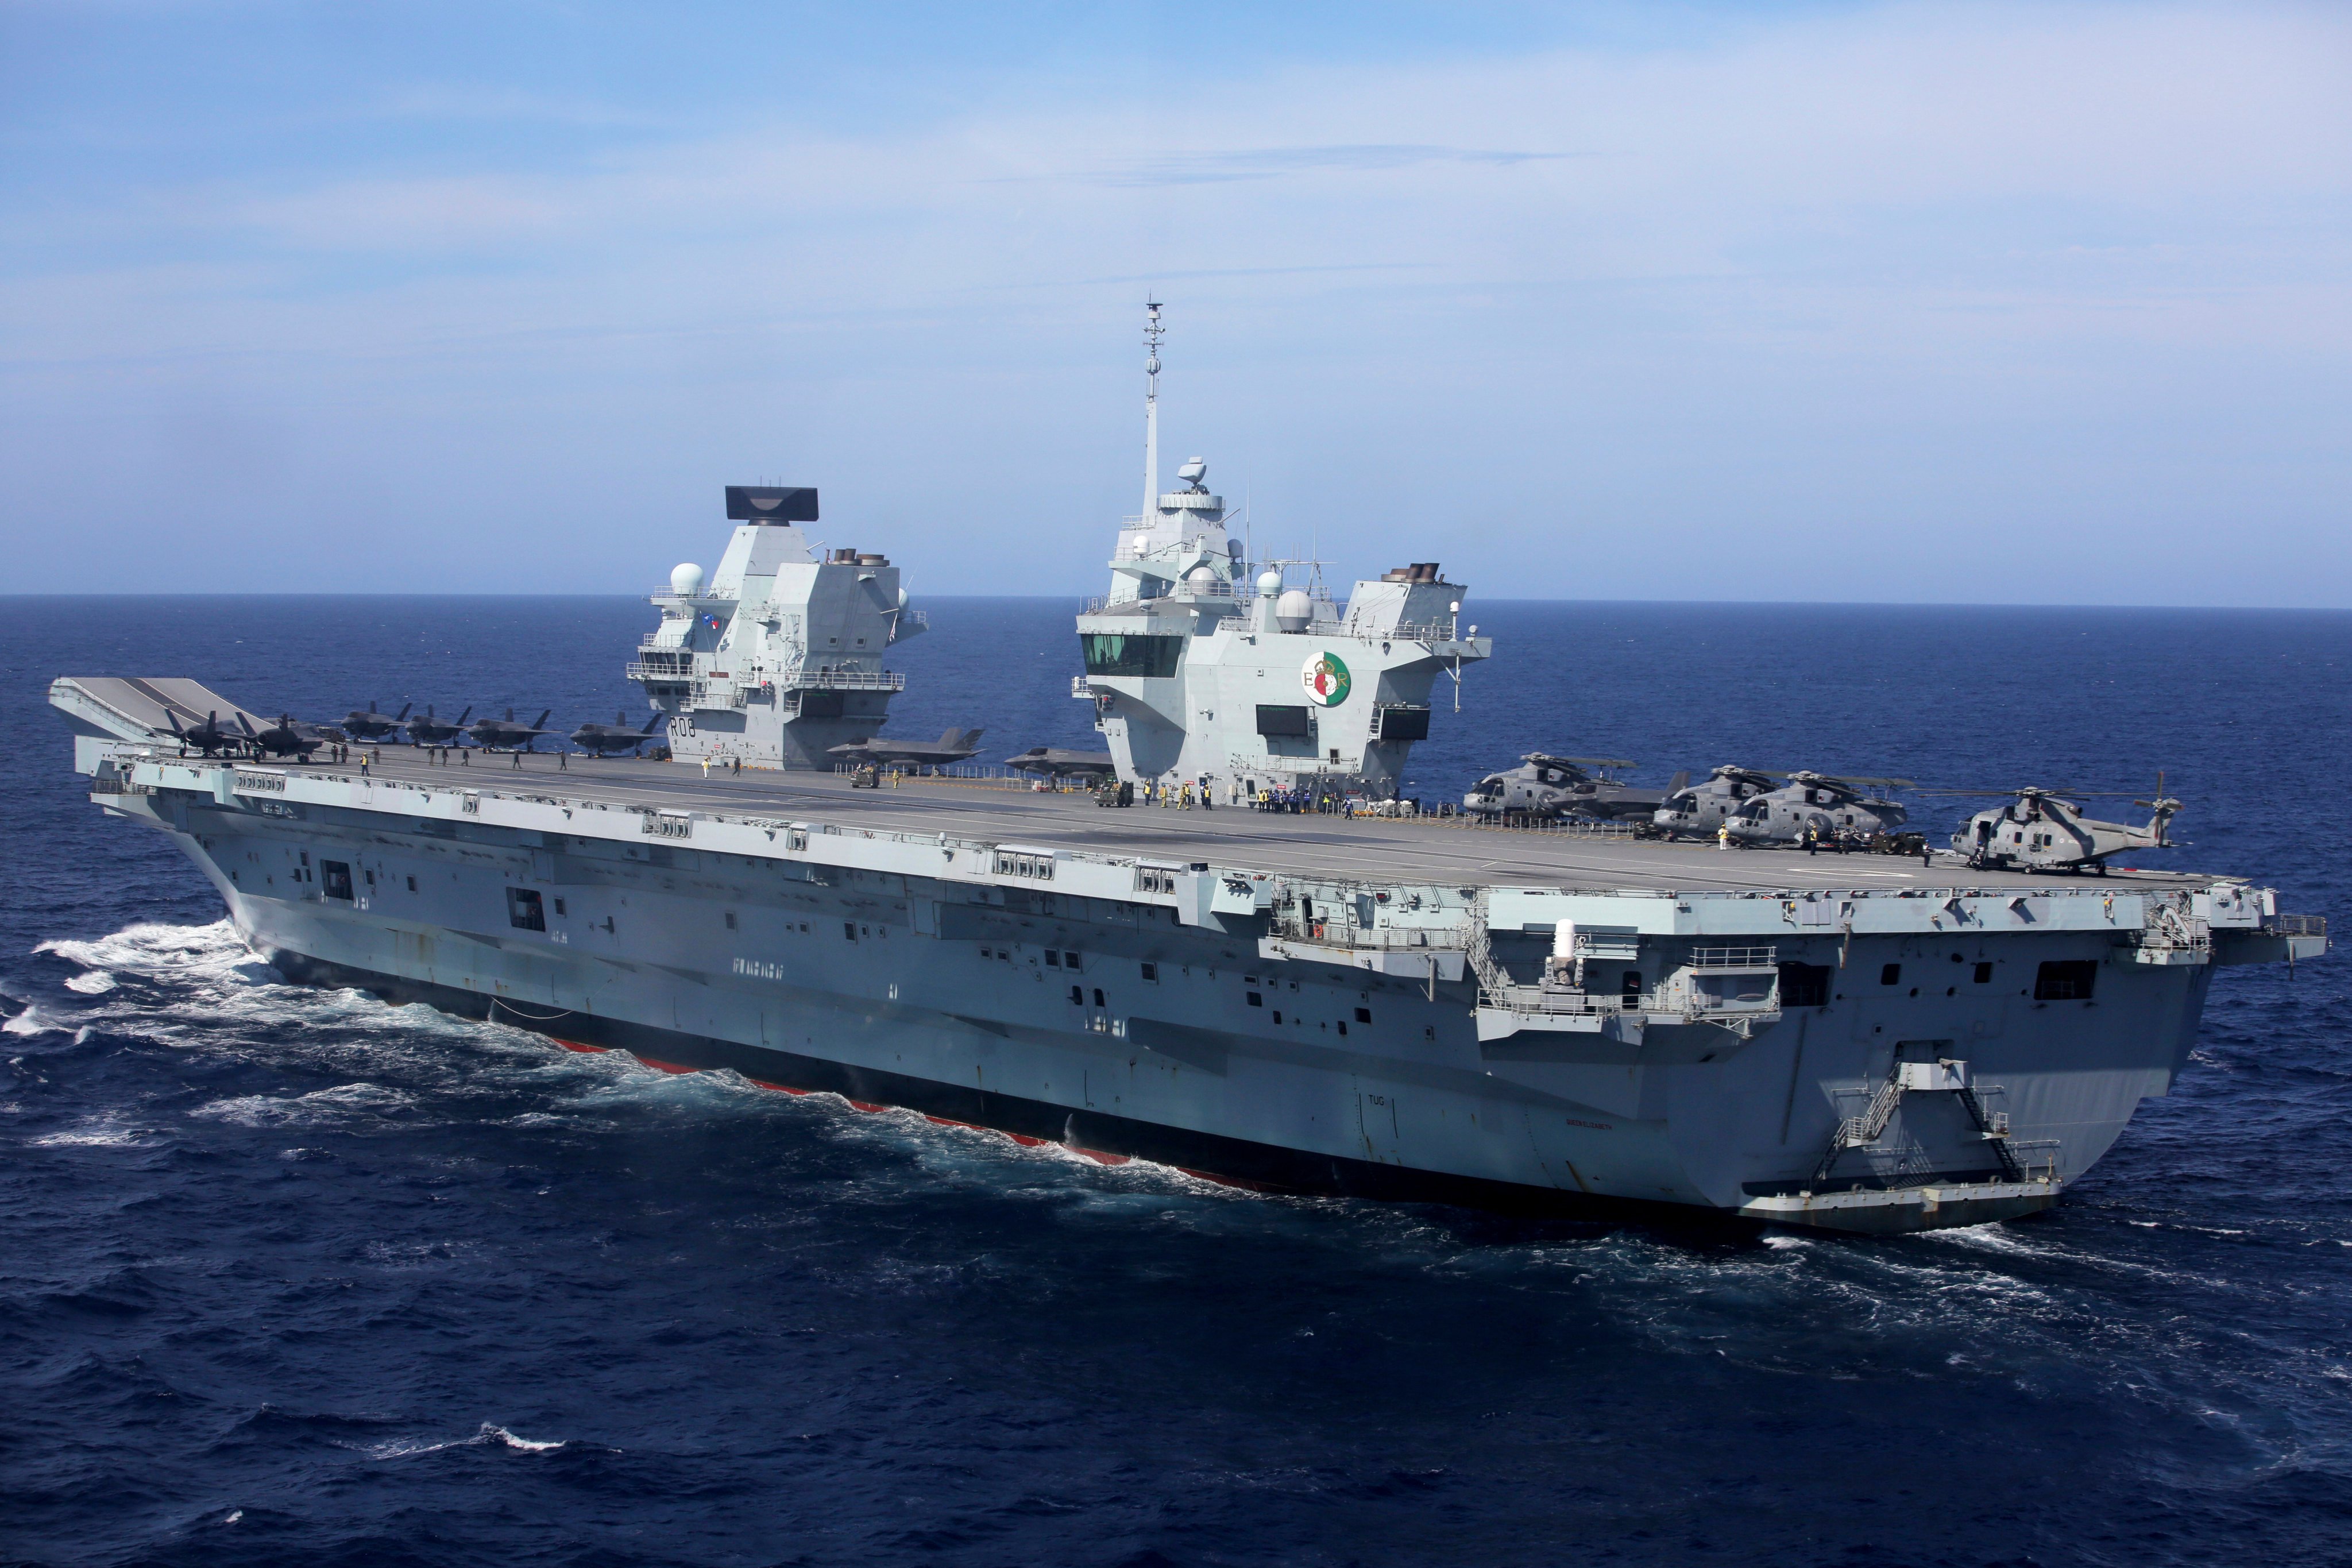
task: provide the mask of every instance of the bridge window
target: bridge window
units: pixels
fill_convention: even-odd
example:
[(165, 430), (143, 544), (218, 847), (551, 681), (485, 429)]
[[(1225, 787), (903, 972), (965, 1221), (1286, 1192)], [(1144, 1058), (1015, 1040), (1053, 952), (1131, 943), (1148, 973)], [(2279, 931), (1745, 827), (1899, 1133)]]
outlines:
[(537, 931), (547, 931), (541, 895), (536, 889), (511, 888), (506, 889), (510, 926), (516, 929)]
[(2098, 965), (2096, 961), (2074, 960), (2071, 961), (2045, 961), (2039, 965), (2033, 995), (2037, 1001), (2088, 1000), (2094, 995)]
[(1091, 633), (1080, 635), (1087, 675), (1154, 679), (1171, 677), (1176, 673), (1185, 638), (1179, 637), (1151, 636), (1108, 633)]

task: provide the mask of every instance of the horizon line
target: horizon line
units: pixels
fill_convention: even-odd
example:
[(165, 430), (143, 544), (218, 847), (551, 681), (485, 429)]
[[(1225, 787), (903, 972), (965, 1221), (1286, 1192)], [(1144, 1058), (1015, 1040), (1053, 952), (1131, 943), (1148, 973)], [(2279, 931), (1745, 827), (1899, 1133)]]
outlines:
[[(1754, 599), (1519, 597), (1482, 596), (1480, 605), (1529, 605), (1879, 609), (1968, 609), (2126, 611), (2159, 610), (2273, 614), (2352, 614), (2352, 605), (2233, 605), (2142, 603), (2105, 604), (2056, 601), (2002, 601), (1758, 598)], [(154, 590), (106, 593), (0, 590), (0, 600), (114, 601), (145, 599), (183, 600), (292, 600), (302, 599), (378, 600), (621, 599), (651, 602), (642, 592), (582, 590), (574, 592), (490, 591), (454, 592), (327, 590), (296, 591)], [(919, 595), (922, 602), (1052, 602), (1092, 597), (1081, 589), (1064, 594), (971, 594)]]

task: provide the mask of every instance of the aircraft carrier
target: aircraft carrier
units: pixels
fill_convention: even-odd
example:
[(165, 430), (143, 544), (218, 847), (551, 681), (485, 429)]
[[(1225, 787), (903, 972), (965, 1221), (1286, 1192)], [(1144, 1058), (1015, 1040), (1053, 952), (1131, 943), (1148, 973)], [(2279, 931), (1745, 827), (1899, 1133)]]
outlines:
[(903, 680), (881, 662), (920, 622), (882, 555), (814, 548), (814, 491), (730, 489), (737, 530), (715, 574), (681, 565), (628, 672), (669, 720), (674, 759), (446, 763), (425, 749), (383, 748), (367, 768), (192, 754), (182, 735), (269, 722), (190, 679), (60, 677), (51, 689), (99, 806), (165, 833), (214, 883), (241, 935), (291, 978), (425, 1002), (677, 1070), (730, 1068), (764, 1086), (908, 1110), (1114, 1163), (1139, 1158), (1262, 1189), (1586, 1209), (1675, 1205), (1785, 1224), (1880, 1233), (1979, 1223), (2051, 1206), (2186, 1064), (2215, 965), (2310, 960), (2328, 947), (2322, 922), (2281, 912), (2275, 892), (2226, 876), (2121, 870), (2093, 879), (1973, 869), (1958, 859), (1741, 850), (1412, 817), (1244, 810), (1249, 798), (1392, 800), (1408, 746), (1427, 734), (1440, 686), (1494, 650), (1458, 619), (1465, 591), (1423, 563), (1355, 584), (1343, 606), (1287, 563), (1246, 562), (1196, 458), (1171, 492), (1157, 484), (1157, 311), (1153, 314), (1144, 510), (1118, 531), (1109, 593), (1081, 614), (1076, 699), (1090, 703), (1123, 780), (1197, 803), (1189, 809), (917, 777), (877, 790), (824, 767), (829, 747), (873, 732)]

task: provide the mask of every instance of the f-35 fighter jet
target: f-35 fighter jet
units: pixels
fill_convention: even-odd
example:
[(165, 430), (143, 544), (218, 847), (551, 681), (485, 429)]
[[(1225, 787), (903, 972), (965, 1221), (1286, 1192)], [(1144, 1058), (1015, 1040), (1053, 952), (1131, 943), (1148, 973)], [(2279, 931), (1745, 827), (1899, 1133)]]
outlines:
[(530, 726), (515, 721), (513, 710), (509, 708), (503, 719), (487, 717), (475, 722), (467, 732), (476, 745), (486, 750), (532, 750), (536, 738), (557, 732), (541, 727), (552, 710), (544, 710)]
[(900, 741), (875, 737), (829, 748), (828, 753), (848, 763), (878, 766), (938, 766), (963, 761), (977, 753), (982, 730), (949, 729), (937, 742)]
[(572, 745), (593, 755), (601, 756), (621, 752), (635, 752), (656, 738), (656, 732), (667, 718), (666, 713), (656, 711), (640, 730), (626, 727), (625, 713), (616, 712), (614, 723), (609, 726), (597, 722), (585, 722), (574, 730), (568, 738)]
[(373, 699), (368, 710), (356, 710), (346, 715), (340, 722), (340, 727), (353, 740), (380, 740), (392, 734), (404, 721), (413, 704), (404, 704), (398, 715), (388, 715), (376, 710)]

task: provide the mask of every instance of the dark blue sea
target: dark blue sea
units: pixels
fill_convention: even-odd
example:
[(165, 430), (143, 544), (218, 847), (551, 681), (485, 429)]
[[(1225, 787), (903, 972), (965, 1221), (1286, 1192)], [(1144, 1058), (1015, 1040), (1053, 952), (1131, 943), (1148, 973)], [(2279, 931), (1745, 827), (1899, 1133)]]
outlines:
[[(899, 1116), (564, 1052), (529, 1034), (282, 984), (236, 945), (205, 883), (157, 835), (103, 818), (79, 790), (44, 686), (58, 672), (195, 676), (257, 709), (327, 718), (362, 702), (554, 710), (566, 725), (635, 705), (620, 668), (652, 611), (624, 598), (12, 600), (0, 628), (0, 727), (8, 808), (0, 940), (0, 1562), (66, 1564), (2312, 1564), (2352, 1561), (2352, 956), (2219, 974), (2194, 1065), (2056, 1212), (2027, 1221), (1889, 1241), (1511, 1219), (1457, 1210), (1240, 1195), (1141, 1164), (1113, 1169)], [(2274, 882), (2287, 909), (2341, 917), (2352, 858), (2352, 615), (1473, 602), (1498, 649), (1416, 758), (1416, 793), (1437, 798), (1532, 748), (1640, 758), (1642, 779), (1729, 761), (1988, 786), (2029, 782), (2183, 796), (2177, 863)], [(1066, 601), (942, 601), (897, 662), (911, 677), (893, 732), (985, 724), (991, 753), (1089, 742)]]

